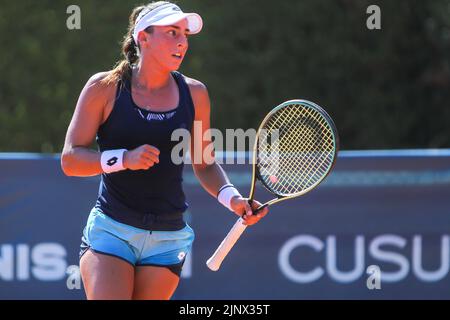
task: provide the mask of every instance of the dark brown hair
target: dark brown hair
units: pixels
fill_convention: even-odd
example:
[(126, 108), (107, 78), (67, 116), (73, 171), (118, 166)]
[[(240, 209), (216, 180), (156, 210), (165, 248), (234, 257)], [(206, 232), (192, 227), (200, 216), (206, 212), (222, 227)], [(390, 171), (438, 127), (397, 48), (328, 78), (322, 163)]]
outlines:
[[(116, 63), (113, 69), (102, 81), (103, 83), (108, 84), (115, 83), (122, 79), (131, 77), (132, 67), (133, 64), (137, 63), (139, 59), (137, 50), (138, 44), (134, 41), (133, 34), (136, 20), (143, 9), (148, 8), (150, 11), (162, 5), (171, 3), (167, 1), (156, 1), (158, 2), (153, 2), (147, 5), (143, 5), (135, 7), (132, 12), (129, 18), (129, 24), (127, 32), (124, 37), (122, 43), (122, 54), (124, 58)], [(154, 30), (151, 26), (144, 30), (149, 33), (150, 33)]]

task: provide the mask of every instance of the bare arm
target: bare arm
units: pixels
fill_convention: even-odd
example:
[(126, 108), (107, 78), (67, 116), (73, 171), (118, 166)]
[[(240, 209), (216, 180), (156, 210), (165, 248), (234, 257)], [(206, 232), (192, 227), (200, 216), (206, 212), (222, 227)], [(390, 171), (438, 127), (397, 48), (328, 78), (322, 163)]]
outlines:
[(205, 137), (205, 139), (195, 139), (193, 129), (191, 136), (192, 136), (190, 149), (191, 153), (191, 160), (193, 164), (193, 169), (196, 176), (204, 189), (215, 198), (221, 186), (230, 182), (225, 172), (220, 165), (215, 162), (214, 157), (214, 151), (212, 148), (212, 141), (208, 129), (210, 129), (210, 99), (206, 87), (201, 83), (190, 78), (189, 84), (195, 108), (195, 121), (194, 125), (201, 125), (201, 137)]
[[(210, 99), (206, 87), (201, 83), (190, 78), (188, 82), (195, 107), (195, 119), (197, 125), (201, 124), (201, 129), (203, 139), (194, 136), (194, 132), (191, 133), (191, 158), (193, 165), (193, 169), (196, 176), (204, 189), (215, 198), (221, 186), (230, 182), (225, 172), (222, 168), (214, 159), (214, 151), (211, 146), (212, 142), (208, 129), (210, 129)], [(256, 215), (252, 215), (252, 211), (246, 199), (242, 197), (234, 196), (231, 201), (231, 206), (234, 212), (239, 216), (243, 216), (246, 221), (246, 224), (251, 225), (257, 222), (268, 213), (268, 208), (263, 209)], [(254, 201), (251, 207), (254, 209), (262, 205), (258, 202)]]
[(112, 103), (111, 96), (115, 88), (109, 88), (99, 83), (106, 73), (99, 73), (90, 78), (83, 89), (80, 95), (71, 121), (66, 136), (64, 147), (61, 156), (61, 167), (65, 174), (69, 176), (93, 176), (103, 173), (100, 162), (100, 152), (89, 149), (89, 147), (95, 138), (98, 128), (103, 121), (103, 114), (108, 102)]
[[(103, 173), (100, 160), (101, 158), (101, 153), (89, 148), (95, 138), (99, 127), (107, 118), (107, 110), (111, 110), (114, 103), (116, 85), (107, 86), (100, 82), (108, 73), (103, 73), (99, 73), (90, 78), (83, 89), (78, 100), (71, 122), (68, 129), (61, 157), (61, 166), (64, 173), (69, 176), (93, 176)], [(123, 160), (123, 164), (126, 169), (135, 170), (148, 169), (159, 162), (159, 150), (153, 146), (147, 145), (142, 145), (135, 149), (125, 152)]]

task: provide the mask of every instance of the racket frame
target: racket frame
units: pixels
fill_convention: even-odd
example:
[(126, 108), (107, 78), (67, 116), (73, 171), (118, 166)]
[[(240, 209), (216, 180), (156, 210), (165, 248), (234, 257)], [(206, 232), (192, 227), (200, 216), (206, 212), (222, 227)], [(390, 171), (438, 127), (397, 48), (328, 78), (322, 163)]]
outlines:
[[(256, 180), (259, 180), (266, 189), (272, 194), (276, 196), (276, 198), (272, 199), (253, 211), (254, 214), (266, 207), (275, 203), (302, 195), (316, 187), (332, 170), (335, 164), (339, 147), (339, 139), (337, 131), (333, 121), (326, 111), (316, 104), (308, 100), (296, 99), (284, 102), (276, 107), (270, 112), (266, 116), (261, 123), (258, 129), (253, 151), (253, 161), (252, 180), (249, 198), (249, 202), (251, 206), (255, 191)], [(273, 191), (270, 187), (265, 184), (263, 179), (261, 179), (259, 171), (257, 167), (257, 158), (258, 138), (262, 129), (264, 126), (274, 113), (287, 106), (287, 105), (300, 104), (307, 106), (316, 110), (324, 116), (332, 129), (334, 149), (333, 161), (328, 170), (316, 183), (302, 191), (286, 196), (280, 195)], [(248, 226), (243, 223), (245, 222), (241, 216), (237, 221), (211, 257), (208, 259), (207, 264), (208, 268), (213, 271), (217, 271), (220, 267), (223, 261), (236, 242)]]
[[(256, 188), (256, 182), (257, 180), (272, 194), (277, 197), (265, 203), (253, 212), (256, 213), (266, 207), (282, 201), (300, 196), (312, 190), (326, 178), (332, 170), (336, 162), (339, 149), (339, 136), (334, 122), (327, 112), (320, 106), (310, 101), (302, 99), (292, 99), (294, 100), (289, 100), (282, 103), (270, 111), (265, 117), (261, 123), (256, 134), (255, 142), (253, 147), (252, 164), (252, 176), (251, 187), (249, 195), (249, 204), (253, 200)], [(289, 105), (293, 105), (295, 104), (301, 104), (317, 111), (325, 118), (332, 130), (334, 150), (333, 160), (326, 174), (324, 175), (312, 185), (305, 189), (288, 196), (278, 194), (268, 186), (262, 178), (261, 178), (259, 170), (257, 166), (258, 146), (259, 136), (262, 130), (273, 114)]]

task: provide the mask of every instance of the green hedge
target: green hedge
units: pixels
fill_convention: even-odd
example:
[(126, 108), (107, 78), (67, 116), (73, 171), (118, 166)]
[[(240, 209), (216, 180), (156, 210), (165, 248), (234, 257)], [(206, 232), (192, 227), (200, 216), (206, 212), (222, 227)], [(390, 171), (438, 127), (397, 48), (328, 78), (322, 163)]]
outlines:
[[(301, 1), (297, 0), (269, 1), (243, 0), (190, 0), (177, 2), (186, 11), (195, 11), (202, 15), (205, 24), (202, 33), (190, 39), (190, 51), (182, 67), (182, 72), (205, 83), (209, 89), (212, 102), (212, 126), (222, 129), (255, 127), (267, 111), (281, 102), (293, 98), (305, 98), (321, 104), (335, 119), (344, 149), (411, 148), (450, 147), (450, 0), (425, 1), (401, 0), (394, 1), (318, 0)], [(0, 38), (2, 42), (0, 65), (0, 151), (59, 152), (80, 91), (89, 77), (96, 72), (107, 70), (120, 58), (120, 42), (126, 30), (129, 13), (134, 6), (143, 2), (114, 0), (78, 1), (19, 1), (3, 1), (0, 7)], [(366, 9), (372, 3), (381, 7), (381, 30), (370, 31), (366, 27)], [(81, 9), (81, 30), (67, 30), (66, 25), (66, 7), (77, 3)]]

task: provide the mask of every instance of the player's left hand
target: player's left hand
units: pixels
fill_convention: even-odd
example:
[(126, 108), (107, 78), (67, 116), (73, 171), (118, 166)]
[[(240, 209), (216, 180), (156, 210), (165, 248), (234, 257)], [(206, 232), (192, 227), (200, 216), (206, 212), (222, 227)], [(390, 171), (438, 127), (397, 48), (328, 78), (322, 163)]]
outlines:
[(239, 197), (233, 197), (231, 200), (231, 207), (235, 213), (244, 219), (244, 225), (252, 225), (258, 222), (262, 218), (269, 212), (268, 207), (265, 208), (253, 215), (253, 210), (255, 210), (263, 204), (253, 199), (251, 208), (249, 204), (247, 198)]

